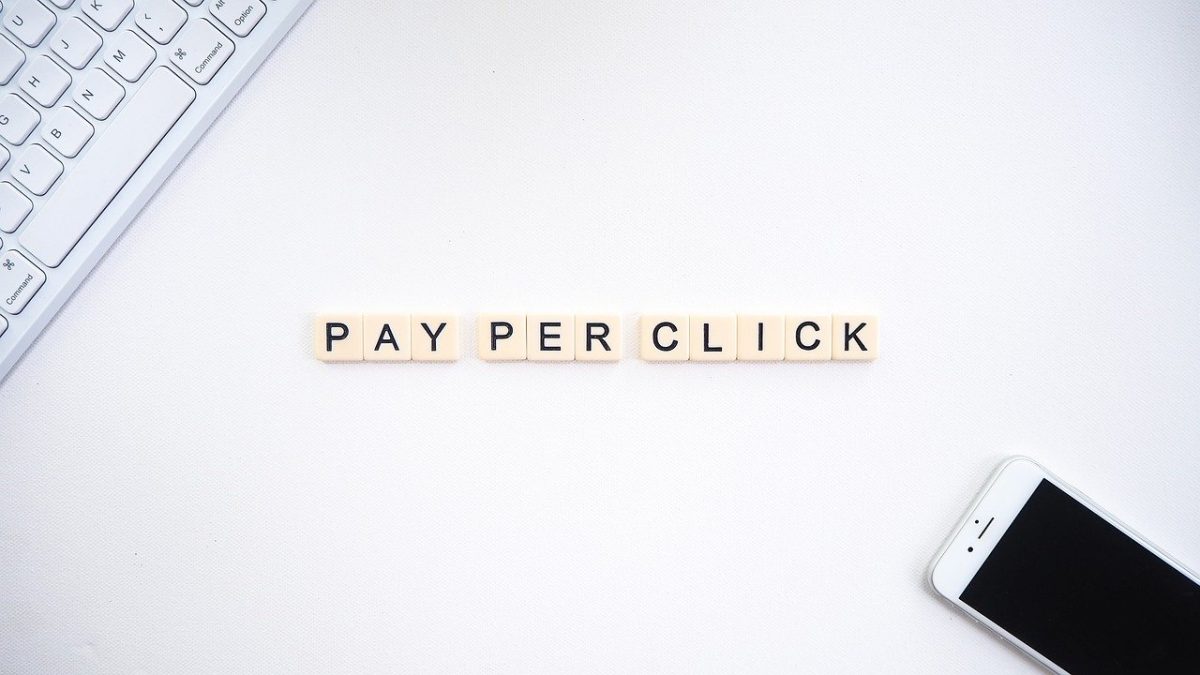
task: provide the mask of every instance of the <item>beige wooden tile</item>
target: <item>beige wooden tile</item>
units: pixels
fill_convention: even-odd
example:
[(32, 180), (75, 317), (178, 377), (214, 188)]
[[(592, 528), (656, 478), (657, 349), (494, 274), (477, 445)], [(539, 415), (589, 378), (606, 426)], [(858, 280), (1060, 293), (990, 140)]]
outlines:
[(516, 361), (525, 360), (527, 356), (526, 329), (526, 318), (525, 314), (500, 313), (479, 315), (477, 322), (477, 346), (479, 357), (486, 361)]
[(733, 314), (717, 314), (713, 315), (690, 315), (690, 350), (689, 361), (734, 361), (737, 356), (737, 317)]
[(575, 357), (575, 341), (574, 316), (570, 314), (530, 314), (527, 318), (526, 330), (527, 342), (527, 358), (531, 361), (572, 361)]
[(319, 360), (328, 362), (351, 361), (363, 361), (362, 326), (362, 314), (330, 313), (328, 314), (319, 314), (314, 317), (313, 337), (314, 341), (314, 356)]
[(686, 361), (689, 357), (689, 316), (682, 314), (644, 314), (639, 317), (639, 357), (646, 361)]
[(830, 361), (833, 342), (831, 331), (831, 315), (811, 315), (787, 315), (784, 326), (785, 359), (789, 361)]
[(834, 339), (832, 356), (834, 360), (851, 360), (860, 361), (877, 359), (878, 353), (878, 333), (879, 321), (877, 316), (857, 314), (855, 315), (834, 315), (832, 327)]
[(737, 330), (738, 360), (753, 361), (780, 361), (784, 359), (784, 315), (750, 314), (738, 314), (737, 319)]
[(456, 361), (459, 357), (459, 332), (458, 317), (452, 314), (413, 314), (411, 320), (412, 357), (414, 361)]
[(620, 361), (622, 353), (622, 339), (621, 316), (613, 314), (584, 314), (575, 316), (575, 360), (580, 361)]
[(406, 314), (364, 314), (363, 319), (362, 344), (364, 361), (410, 361), (411, 357), (410, 316)]

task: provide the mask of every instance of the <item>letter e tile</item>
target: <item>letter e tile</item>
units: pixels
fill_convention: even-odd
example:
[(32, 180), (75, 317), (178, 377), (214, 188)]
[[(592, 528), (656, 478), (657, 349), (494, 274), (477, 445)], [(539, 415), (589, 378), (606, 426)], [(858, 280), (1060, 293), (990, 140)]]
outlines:
[(526, 333), (527, 341), (527, 356), (530, 361), (573, 361), (575, 357), (575, 335), (574, 316), (570, 314), (532, 314), (527, 317)]

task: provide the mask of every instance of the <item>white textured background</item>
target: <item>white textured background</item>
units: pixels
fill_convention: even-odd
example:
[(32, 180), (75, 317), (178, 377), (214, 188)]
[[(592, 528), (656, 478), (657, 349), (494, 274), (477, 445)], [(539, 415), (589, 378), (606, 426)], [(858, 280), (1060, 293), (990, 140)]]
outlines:
[[(994, 463), (1012, 452), (1028, 452), (1189, 565), (1200, 566), (1200, 359), (1200, 9), (1193, 3), (938, 3), (919, 9), (879, 3), (711, 2), (318, 2), (0, 389), (0, 673), (113, 673), (666, 671), (999, 672), (1033, 669), (1029, 662), (933, 598), (922, 585), (927, 562)], [(625, 314), (628, 355), (638, 310), (873, 309), (882, 315), (882, 359), (872, 365), (530, 365), (322, 365), (310, 358), (309, 313), (322, 309), (615, 310)]]

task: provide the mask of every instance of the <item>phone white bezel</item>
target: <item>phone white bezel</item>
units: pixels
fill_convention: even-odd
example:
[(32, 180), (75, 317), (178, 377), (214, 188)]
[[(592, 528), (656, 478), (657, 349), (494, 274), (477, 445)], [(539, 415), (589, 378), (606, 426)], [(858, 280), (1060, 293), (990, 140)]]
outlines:
[(1200, 583), (1196, 574), (1151, 544), (1136, 532), (1096, 505), (1081, 493), (1062, 481), (1031, 459), (1024, 457), (1011, 457), (998, 467), (933, 559), (929, 569), (928, 582), (935, 593), (1021, 650), (1046, 668), (1058, 673), (1066, 672), (1034, 649), (959, 599), (962, 593), (1042, 480), (1046, 480), (1061, 489), (1134, 540), (1194, 581)]

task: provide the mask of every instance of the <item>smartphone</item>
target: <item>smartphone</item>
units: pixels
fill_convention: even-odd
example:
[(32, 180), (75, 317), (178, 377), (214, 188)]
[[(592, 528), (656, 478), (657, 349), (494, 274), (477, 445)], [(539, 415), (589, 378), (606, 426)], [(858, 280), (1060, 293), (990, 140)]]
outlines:
[(1200, 673), (1200, 578), (1030, 459), (1016, 456), (1001, 464), (931, 563), (928, 581), (936, 593), (1050, 669), (1060, 673)]

